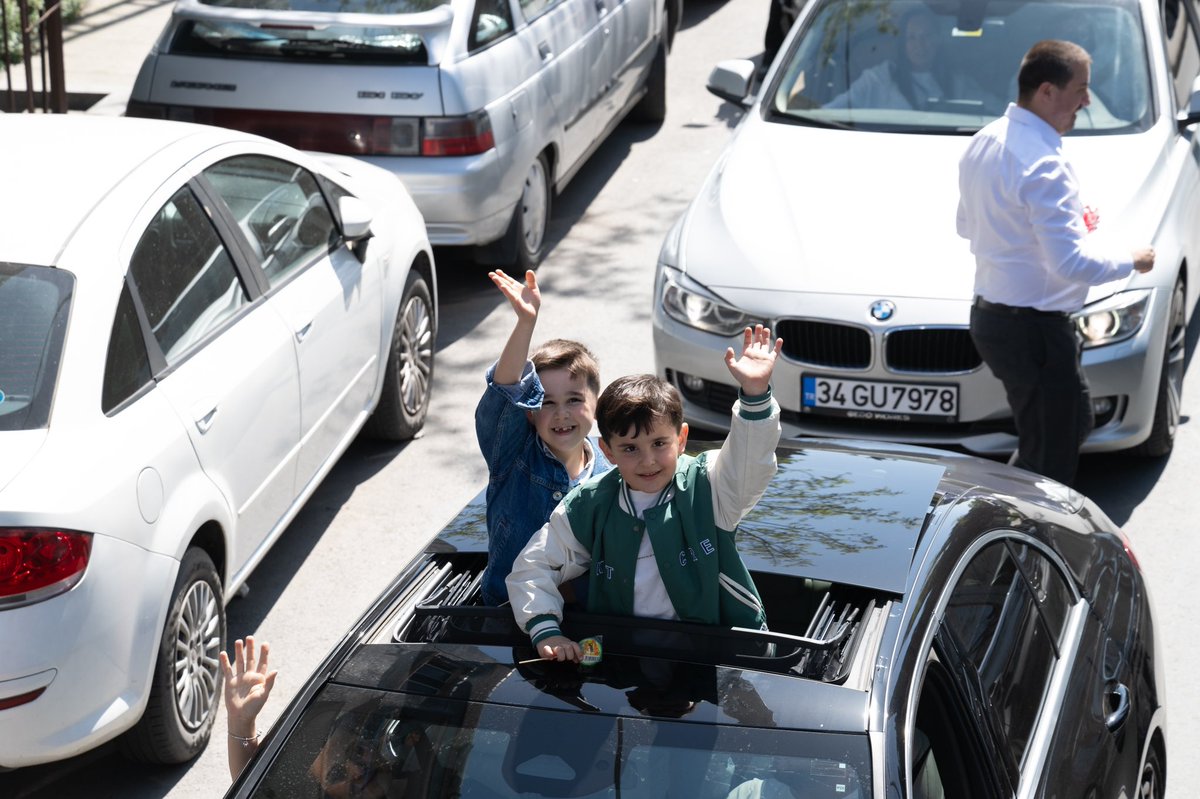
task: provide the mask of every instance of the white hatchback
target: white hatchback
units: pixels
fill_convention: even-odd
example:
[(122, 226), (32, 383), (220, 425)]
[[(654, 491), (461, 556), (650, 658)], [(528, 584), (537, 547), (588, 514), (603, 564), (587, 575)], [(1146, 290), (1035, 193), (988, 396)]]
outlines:
[(644, 121), (662, 121), (666, 104), (666, 57), (671, 30), (678, 22), (681, 0), (345, 0), (332, 9), (310, 0), (178, 0), (169, 23), (146, 60), (132, 90), (126, 114), (203, 122), (259, 133), (300, 148), (359, 156), (400, 175), (424, 216), (434, 245), (491, 245), (476, 252), (481, 260), (534, 266), (544, 252), (553, 192), (561, 190), (619, 121), (631, 110)]
[[(975, 265), (967, 243), (956, 234), (957, 163), (972, 133), (1004, 112), (1023, 53), (1039, 38), (1073, 39), (1093, 53), (1091, 100), (1063, 145), (1079, 176), (1084, 201), (1100, 214), (1097, 232), (1133, 247), (1153, 243), (1159, 256), (1154, 271), (1094, 288), (1076, 319), (1097, 422), (1084, 451), (1126, 450), (1159, 456), (1171, 450), (1179, 417), (1188, 319), (1200, 293), (1200, 171), (1194, 135), (1200, 118), (1198, 20), (1190, 0), (950, 0), (946, 2), (815, 0), (807, 3), (756, 97), (748, 97), (754, 66), (750, 61), (728, 61), (714, 70), (709, 90), (748, 109), (732, 140), (660, 251), (653, 325), (657, 369), (681, 388), (691, 423), (720, 431), (726, 424), (736, 389), (712, 354), (736, 342), (744, 325), (763, 320), (785, 338), (784, 361), (775, 371), (775, 389), (788, 435), (819, 434), (962, 446), (977, 453), (1010, 453), (1017, 441), (1002, 385), (983, 364), (967, 332)], [(917, 42), (934, 55), (931, 66), (916, 70), (908, 51)]]
[(423, 220), (398, 179), (384, 170), (344, 157), (328, 164), (259, 137), (206, 126), (101, 117), (10, 115), (0, 118), (0, 140), (23, 157), (7, 161), (0, 204), (0, 623), (0, 767), (11, 768), (69, 757), (124, 733), (123, 750), (142, 760), (178, 763), (195, 755), (208, 740), (220, 697), (218, 653), (225, 645), (225, 605), (363, 426), (384, 438), (410, 438), (422, 427), (430, 398), (436, 318), (436, 276)]

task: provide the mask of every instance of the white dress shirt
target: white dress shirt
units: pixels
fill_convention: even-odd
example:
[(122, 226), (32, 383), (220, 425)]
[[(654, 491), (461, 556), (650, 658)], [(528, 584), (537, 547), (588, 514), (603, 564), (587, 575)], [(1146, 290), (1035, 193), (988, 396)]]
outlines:
[(1005, 114), (976, 133), (960, 161), (957, 227), (959, 235), (969, 240), (976, 259), (975, 294), (991, 302), (1050, 311), (1077, 311), (1082, 307), (1089, 287), (1129, 276), (1133, 269), (1132, 252), (1106, 252), (1089, 239), (1075, 173), (1062, 152), (1062, 137), (1047, 122), (1026, 109), (1010, 103)]

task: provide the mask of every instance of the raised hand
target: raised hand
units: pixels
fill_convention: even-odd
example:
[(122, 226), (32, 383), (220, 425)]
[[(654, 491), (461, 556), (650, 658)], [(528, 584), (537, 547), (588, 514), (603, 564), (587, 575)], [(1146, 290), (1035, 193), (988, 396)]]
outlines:
[(758, 396), (766, 393), (770, 385), (775, 363), (782, 347), (782, 339), (778, 338), (772, 342), (770, 330), (759, 324), (752, 329), (748, 327), (744, 330), (743, 351), (740, 358), (736, 357), (733, 347), (728, 348), (725, 354), (725, 363), (731, 374), (741, 386), (743, 393), (749, 396)]
[(256, 661), (256, 646), (253, 636), (247, 636), (244, 644), (240, 638), (234, 642), (233, 664), (223, 650), (219, 656), (224, 679), (224, 696), (230, 734), (245, 738), (255, 736), (257, 717), (268, 698), (277, 677), (277, 671), (268, 671), (269, 644), (264, 643), (258, 648)]
[(520, 282), (499, 269), (489, 273), (489, 277), (506, 297), (519, 318), (531, 321), (536, 320), (540, 308), (541, 298), (535, 274), (532, 270), (525, 272), (525, 283)]

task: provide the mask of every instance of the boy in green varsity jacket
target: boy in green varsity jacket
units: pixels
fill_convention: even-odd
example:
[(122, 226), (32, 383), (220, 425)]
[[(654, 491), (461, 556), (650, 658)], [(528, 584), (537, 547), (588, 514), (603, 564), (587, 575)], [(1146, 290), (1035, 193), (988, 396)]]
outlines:
[(582, 656), (579, 645), (560, 634), (563, 601), (556, 586), (591, 569), (588, 611), (754, 628), (765, 628), (765, 616), (758, 592), (733, 543), (737, 525), (761, 497), (776, 470), (775, 449), (780, 438), (779, 407), (771, 395), (770, 380), (783, 340), (772, 341), (768, 328), (745, 329), (741, 358), (729, 347), (723, 359), (740, 387), (729, 434), (720, 449), (694, 457), (684, 454), (689, 426), (683, 422), (681, 398), (674, 386), (650, 374), (616, 379), (601, 395), (596, 410), (601, 450), (616, 468), (571, 490), (519, 555), (505, 583), (517, 623), (530, 635), (536, 650), (542, 658), (579, 662)]

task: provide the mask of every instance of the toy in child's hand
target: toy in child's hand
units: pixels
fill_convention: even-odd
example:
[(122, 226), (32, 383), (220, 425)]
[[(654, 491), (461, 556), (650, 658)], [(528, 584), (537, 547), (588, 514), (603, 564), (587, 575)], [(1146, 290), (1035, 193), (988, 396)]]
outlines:
[(581, 639), (579, 643), (583, 653), (581, 665), (588, 666), (593, 666), (601, 662), (602, 656), (602, 638), (598, 636)]

